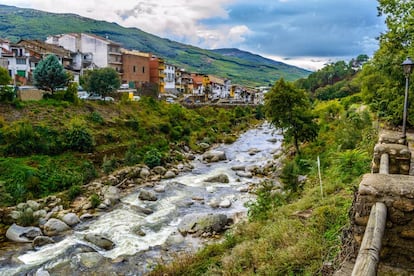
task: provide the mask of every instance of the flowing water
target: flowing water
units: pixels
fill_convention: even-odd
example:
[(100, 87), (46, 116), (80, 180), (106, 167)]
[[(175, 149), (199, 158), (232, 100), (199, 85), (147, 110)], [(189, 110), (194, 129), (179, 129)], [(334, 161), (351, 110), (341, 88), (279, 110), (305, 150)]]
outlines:
[[(199, 155), (193, 163), (194, 168), (191, 172), (183, 173), (173, 179), (163, 180), (158, 184), (165, 187), (165, 192), (157, 194), (159, 200), (152, 202), (139, 200), (136, 192), (122, 198), (120, 203), (112, 210), (91, 221), (82, 223), (75, 228), (72, 234), (66, 236), (60, 241), (54, 244), (43, 246), (39, 250), (27, 249), (17, 252), (6, 261), (0, 259), (0, 275), (41, 275), (42, 270), (47, 270), (52, 275), (141, 275), (151, 269), (161, 255), (165, 259), (171, 258), (174, 253), (186, 251), (190, 252), (202, 245), (199, 239), (188, 236), (183, 238), (176, 229), (184, 215), (194, 213), (222, 213), (232, 218), (235, 214), (246, 214), (245, 203), (253, 199), (252, 194), (240, 192), (240, 188), (259, 183), (262, 179), (255, 177), (251, 178), (238, 176), (232, 167), (239, 166), (255, 166), (263, 167), (273, 160), (273, 153), (280, 149), (282, 136), (278, 135), (266, 124), (261, 127), (252, 129), (241, 135), (237, 141), (230, 145), (219, 145), (215, 150), (225, 151), (227, 157), (226, 161), (207, 164), (202, 162)], [(90, 233), (102, 235), (114, 242), (116, 246), (111, 250), (105, 251), (83, 239), (84, 235)], [(103, 258), (98, 260), (99, 267), (85, 267), (85, 261), (81, 266), (78, 255), (85, 252), (98, 252)], [(229, 176), (229, 183), (210, 183), (203, 181), (209, 177), (223, 173)], [(212, 208), (208, 202), (219, 202), (225, 199), (230, 200), (232, 204), (230, 208)], [(137, 211), (142, 207), (150, 209), (154, 212), (148, 215)], [(145, 232), (145, 236), (137, 235), (134, 230), (138, 227)], [(251, 154), (251, 149), (255, 149), (255, 154)]]

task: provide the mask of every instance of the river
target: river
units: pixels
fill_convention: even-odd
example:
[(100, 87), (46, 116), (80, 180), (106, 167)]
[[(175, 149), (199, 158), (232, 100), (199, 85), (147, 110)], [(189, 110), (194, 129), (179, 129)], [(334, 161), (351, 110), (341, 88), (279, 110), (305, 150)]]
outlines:
[[(48, 275), (47, 271), (51, 275), (142, 275), (152, 269), (161, 256), (166, 261), (179, 252), (193, 252), (203, 244), (203, 239), (188, 236), (184, 237), (178, 232), (177, 227), (184, 216), (188, 214), (209, 213), (221, 213), (230, 218), (246, 214), (247, 210), (245, 203), (254, 199), (253, 194), (245, 192), (247, 186), (257, 185), (264, 178), (239, 176), (233, 167), (256, 166), (262, 168), (272, 162), (274, 153), (280, 149), (282, 137), (274, 132), (269, 125), (265, 125), (249, 130), (243, 134), (232, 144), (218, 145), (215, 150), (224, 151), (228, 160), (212, 163), (204, 163), (199, 155), (192, 163), (194, 168), (191, 172), (183, 173), (173, 179), (163, 180), (158, 184), (165, 188), (165, 192), (159, 193), (157, 201), (152, 202), (139, 200), (137, 192), (132, 193), (122, 198), (120, 203), (112, 210), (91, 221), (85, 221), (75, 227), (73, 232), (54, 244), (44, 246), (37, 250), (33, 250), (27, 246), (12, 254), (8, 253), (7, 258), (0, 259), (0, 275)], [(117, 245), (112, 249), (106, 251), (84, 240), (84, 236), (91, 233), (105, 236)], [(205, 182), (206, 178), (225, 173), (229, 179), (229, 183), (215, 183)], [(220, 202), (227, 199), (232, 205), (228, 208), (212, 208), (210, 202)], [(152, 209), (152, 213), (148, 215), (139, 212), (133, 207)], [(137, 235), (134, 229), (139, 228), (146, 235)], [(80, 257), (86, 254), (90, 259), (85, 260)]]

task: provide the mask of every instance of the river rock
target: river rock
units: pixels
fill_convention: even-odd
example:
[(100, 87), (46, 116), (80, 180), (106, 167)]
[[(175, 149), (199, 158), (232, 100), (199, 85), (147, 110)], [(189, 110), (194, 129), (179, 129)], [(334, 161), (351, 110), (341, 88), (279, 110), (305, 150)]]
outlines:
[(146, 201), (156, 201), (158, 200), (157, 196), (154, 192), (145, 190), (141, 190), (138, 196), (139, 199)]
[(196, 234), (200, 235), (204, 233), (221, 232), (224, 230), (227, 223), (227, 216), (223, 214), (199, 213), (194, 214), (189, 214), (184, 216), (178, 227), (179, 232), (183, 235), (192, 234)]
[(47, 216), (47, 214), (46, 210), (42, 209), (40, 210), (38, 210), (33, 213), (33, 216), (36, 218), (43, 218)]
[(97, 267), (101, 263), (104, 258), (102, 255), (96, 252), (87, 252), (85, 253), (81, 253), (77, 255), (79, 259), (79, 263), (83, 266), (88, 268), (92, 268)]
[(276, 143), (278, 140), (279, 139), (272, 137), (274, 138), (270, 138), (266, 140), (271, 143)]
[(221, 201), (219, 205), (220, 208), (230, 208), (232, 204), (230, 200), (229, 199), (225, 199)]
[(115, 244), (110, 240), (100, 235), (91, 233), (84, 236), (84, 239), (101, 248), (106, 250), (110, 250), (114, 248), (115, 246)]
[(224, 151), (211, 150), (206, 152), (202, 155), (202, 160), (209, 162), (217, 162), (222, 160), (226, 160), (227, 158)]
[(39, 236), (43, 235), (40, 229), (41, 228), (29, 226), (31, 227), (24, 227), (14, 224), (12, 224), (8, 229), (6, 233), (6, 237), (10, 240), (16, 242), (31, 242), (31, 240), (38, 236)]
[(138, 213), (142, 213), (148, 215), (152, 214), (153, 212), (154, 211), (148, 208), (143, 207), (134, 205), (129, 205), (129, 208), (133, 210)]
[(136, 226), (132, 228), (132, 232), (135, 234), (139, 236), (146, 236), (146, 233), (142, 230), (140, 226)]
[(250, 172), (242, 171), (237, 171), (236, 174), (238, 176), (248, 178), (252, 178), (253, 176), (254, 175)]
[(208, 178), (203, 181), (208, 182), (212, 182), (225, 183), (229, 183), (229, 179), (228, 175), (227, 175), (223, 173), (221, 174), (219, 174)]
[(10, 217), (14, 220), (16, 220), (20, 218), (22, 214), (22, 211), (12, 210), (14, 211), (11, 211), (9, 215), (10, 215)]
[(165, 185), (157, 185), (154, 187), (154, 191), (158, 193), (164, 193), (165, 191)]
[(203, 149), (207, 149), (211, 146), (207, 143), (203, 142), (201, 143), (199, 143), (198, 146)]
[(41, 247), (45, 245), (55, 243), (55, 242), (52, 238), (45, 236), (36, 236), (32, 243), (33, 248), (36, 248)]
[(163, 177), (164, 179), (168, 179), (175, 178), (176, 176), (176, 175), (172, 170), (168, 170)]
[(104, 195), (104, 199), (109, 199), (112, 205), (118, 202), (120, 198), (121, 197), (119, 188), (112, 186), (105, 186), (102, 190), (102, 194)]
[(46, 235), (50, 236), (54, 236), (66, 231), (70, 230), (70, 227), (64, 222), (60, 220), (55, 218), (52, 218), (48, 220), (44, 226), (44, 231)]
[(153, 168), (152, 171), (159, 175), (164, 175), (167, 171), (164, 167), (160, 166), (157, 166)]
[(81, 222), (78, 216), (74, 213), (67, 213), (69, 214), (65, 214), (61, 219), (63, 222), (70, 226), (73, 226)]
[(209, 206), (213, 208), (218, 208), (219, 206), (219, 202), (216, 198), (212, 198), (208, 203)]
[(36, 211), (40, 209), (40, 204), (37, 202), (33, 200), (28, 200), (26, 203), (30, 209), (31, 208), (34, 211)]
[(150, 171), (146, 168), (142, 168), (140, 172), (140, 177), (144, 179), (148, 177), (150, 175)]
[(39, 268), (34, 275), (35, 276), (50, 276), (49, 272), (48, 271), (43, 269), (44, 268)]
[(260, 150), (256, 148), (252, 148), (248, 150), (248, 154), (252, 156), (253, 155), (255, 155), (260, 152)]
[(245, 171), (245, 168), (247, 168), (243, 165), (239, 165), (231, 167), (232, 170), (237, 171)]
[(237, 190), (242, 193), (247, 193), (249, 191), (249, 187), (247, 186), (242, 186), (237, 189)]
[(92, 219), (94, 216), (93, 215), (89, 213), (86, 213), (80, 216), (80, 220), (85, 220)]

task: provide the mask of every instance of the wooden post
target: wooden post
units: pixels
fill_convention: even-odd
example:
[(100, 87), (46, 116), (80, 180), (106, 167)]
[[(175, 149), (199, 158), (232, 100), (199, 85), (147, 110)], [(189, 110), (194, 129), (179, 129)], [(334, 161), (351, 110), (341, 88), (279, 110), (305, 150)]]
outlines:
[(386, 205), (380, 202), (376, 202), (372, 207), (369, 219), (365, 231), (363, 239), (353, 271), (351, 276), (373, 276), (377, 275), (377, 270), (379, 259), (379, 253), (381, 249), (382, 243), (382, 238), (384, 234), (386, 222), (387, 210)]
[(379, 173), (382, 174), (389, 174), (389, 157), (388, 153), (384, 153), (381, 155), (380, 164)]

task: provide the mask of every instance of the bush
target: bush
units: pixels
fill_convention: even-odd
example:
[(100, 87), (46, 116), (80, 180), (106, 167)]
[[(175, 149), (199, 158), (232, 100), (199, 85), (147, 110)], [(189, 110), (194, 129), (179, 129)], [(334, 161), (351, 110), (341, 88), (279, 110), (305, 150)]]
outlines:
[(104, 122), (104, 120), (100, 113), (96, 111), (93, 111), (87, 118), (92, 122), (102, 125)]
[(92, 208), (96, 208), (97, 207), (101, 204), (101, 200), (99, 196), (100, 195), (95, 194), (92, 194), (90, 198), (90, 201)]
[(161, 165), (162, 154), (160, 153), (158, 149), (154, 148), (145, 153), (144, 158), (144, 163), (151, 168)]
[(74, 185), (69, 188), (68, 195), (69, 200), (71, 201), (73, 200), (82, 193), (82, 190), (80, 186), (78, 185)]
[(67, 131), (66, 134), (66, 144), (67, 148), (73, 150), (83, 152), (92, 152), (94, 147), (94, 143), (92, 135), (86, 128), (84, 125), (74, 122)]
[(104, 173), (108, 174), (115, 170), (118, 166), (118, 163), (115, 157), (114, 156), (110, 156), (112, 157), (108, 159), (106, 155), (105, 154), (104, 159), (102, 165), (102, 169), (104, 172)]

